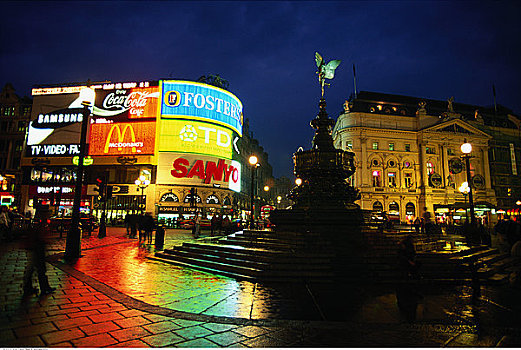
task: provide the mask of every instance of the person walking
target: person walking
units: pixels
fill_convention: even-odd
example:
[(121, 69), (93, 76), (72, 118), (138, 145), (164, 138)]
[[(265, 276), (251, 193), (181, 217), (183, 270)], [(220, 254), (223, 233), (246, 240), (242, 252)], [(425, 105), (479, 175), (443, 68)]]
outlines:
[(40, 295), (48, 295), (56, 290), (50, 286), (46, 273), (45, 250), (46, 243), (44, 235), (48, 232), (47, 220), (49, 215), (48, 209), (38, 208), (35, 216), (36, 222), (36, 227), (28, 231), (25, 245), (28, 252), (28, 263), (24, 274), (23, 285), (23, 297), (25, 298), (33, 294), (37, 294), (38, 290), (33, 286), (32, 277), (35, 270), (37, 271), (39, 286), (41, 290)]
[(155, 226), (154, 220), (150, 212), (147, 212), (143, 218), (142, 221), (141, 225), (142, 229), (144, 232), (144, 240), (143, 238), (144, 243), (148, 243), (151, 244), (152, 242), (152, 231), (154, 230)]
[(210, 236), (213, 236), (217, 226), (218, 216), (217, 212), (216, 214), (214, 214), (211, 220), (211, 231)]
[(199, 238), (200, 234), (201, 216), (197, 213), (195, 218), (194, 221), (194, 238)]
[(413, 223), (416, 234), (419, 234), (420, 232), (420, 223), (421, 225), (420, 218), (418, 217), (416, 217)]
[(9, 217), (8, 210), (9, 209), (5, 206), (1, 206), (0, 219), (0, 235), (2, 236), (2, 240), (9, 241), (11, 240), (11, 231), (10, 233), (11, 221)]
[(432, 224), (431, 220), (432, 216), (427, 207), (423, 207), (423, 212), (422, 217), (423, 221), (424, 229), (422, 233), (428, 234), (432, 233)]

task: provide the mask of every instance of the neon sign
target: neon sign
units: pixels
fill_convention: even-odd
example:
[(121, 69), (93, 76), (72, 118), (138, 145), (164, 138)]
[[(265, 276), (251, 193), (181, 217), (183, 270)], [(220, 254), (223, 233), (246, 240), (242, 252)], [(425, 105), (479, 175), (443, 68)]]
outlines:
[(240, 135), (242, 135), (243, 113), (243, 107), (241, 101), (231, 93), (225, 90), (205, 84), (185, 81), (162, 81), (163, 101), (161, 107), (161, 114), (162, 118), (171, 118), (194, 119), (209, 121), (229, 127), (236, 131)]
[(237, 150), (237, 144), (239, 137), (229, 129), (216, 125), (202, 122), (183, 120), (161, 120), (161, 126), (159, 144), (159, 151), (166, 152), (175, 152), (205, 154), (228, 159), (232, 159), (234, 149)]
[(236, 161), (198, 155), (196, 156), (188, 154), (182, 156), (171, 153), (159, 153), (156, 184), (207, 185), (225, 188), (240, 192), (241, 180), (241, 164)]
[(98, 91), (96, 95), (96, 100), (93, 109), (93, 114), (96, 119), (101, 119), (105, 118), (111, 121), (124, 121), (147, 118), (155, 120), (157, 112), (157, 106), (159, 98), (159, 88), (157, 87), (118, 89), (103, 91)]
[(155, 143), (155, 122), (141, 122), (137, 123), (124, 123), (102, 124), (91, 124), (89, 155), (116, 155), (139, 154), (153, 154)]

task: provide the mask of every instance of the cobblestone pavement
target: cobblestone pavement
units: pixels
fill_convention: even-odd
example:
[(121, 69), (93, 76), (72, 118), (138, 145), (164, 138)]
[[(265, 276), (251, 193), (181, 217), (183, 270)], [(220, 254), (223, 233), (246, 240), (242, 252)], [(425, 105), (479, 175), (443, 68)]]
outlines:
[[(28, 259), (20, 240), (0, 246), (0, 280), (5, 287), (0, 291), (0, 344), (4, 347), (283, 347), (417, 347), (444, 346), (520, 346), (521, 342), (519, 292), (508, 287), (482, 287), (482, 297), (476, 305), (471, 302), (471, 290), (466, 287), (451, 288), (430, 286), (422, 291), (423, 297), (418, 309), (418, 320), (413, 323), (404, 322), (400, 316), (393, 290), (386, 287), (366, 290), (361, 298), (354, 288), (323, 286), (267, 285), (237, 281), (146, 259), (147, 254), (153, 254), (154, 248), (126, 238), (123, 228), (109, 228), (107, 237), (99, 240), (95, 235), (82, 239), (82, 257), (73, 265), (65, 264), (58, 254), (64, 250), (65, 239), (50, 237), (48, 273), (51, 285), (58, 289), (51, 295), (26, 299), (21, 298), (22, 276)], [(187, 231), (168, 229), (166, 247), (192, 239)]]

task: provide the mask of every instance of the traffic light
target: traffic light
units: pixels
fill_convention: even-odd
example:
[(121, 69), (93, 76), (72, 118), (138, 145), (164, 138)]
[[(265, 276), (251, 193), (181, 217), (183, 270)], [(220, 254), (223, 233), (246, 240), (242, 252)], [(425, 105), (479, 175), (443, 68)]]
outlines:
[(95, 188), (95, 191), (98, 192), (98, 201), (103, 201), (105, 200), (106, 184), (105, 177), (100, 176), (96, 178), (96, 182), (97, 188)]

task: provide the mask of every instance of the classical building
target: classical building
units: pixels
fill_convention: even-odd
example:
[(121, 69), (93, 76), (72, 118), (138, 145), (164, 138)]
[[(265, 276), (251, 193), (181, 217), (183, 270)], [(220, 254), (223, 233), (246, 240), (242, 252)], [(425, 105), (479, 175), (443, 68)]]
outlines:
[(20, 188), (22, 175), (20, 164), (25, 136), (31, 113), (32, 100), (26, 96), (22, 98), (17, 95), (12, 84), (7, 83), (0, 93), (0, 187), (1, 205), (19, 206)]
[[(468, 141), (473, 147), (470, 160), (471, 183), (473, 188), (473, 196), (477, 216), (495, 219), (490, 216), (497, 211), (499, 192), (504, 191), (496, 185), (510, 171), (510, 175), (515, 175), (515, 168), (519, 169), (519, 137), (515, 141), (515, 135), (519, 135), (519, 118), (512, 114), (504, 118), (490, 113), (490, 109), (457, 103), (451, 98), (446, 101), (439, 101), (419, 98), (363, 91), (344, 103), (344, 112), (338, 117), (333, 133), (335, 147), (354, 151), (357, 159), (357, 171), (350, 180), (361, 192), (360, 205), (362, 209), (386, 211), (391, 217), (405, 222), (421, 215), (425, 206), (428, 211), (435, 212), (440, 220), (464, 218), (467, 205), (467, 196), (458, 189), (467, 178), (460, 145)], [(509, 184), (511, 197), (520, 196), (519, 181), (511, 178)], [(506, 167), (507, 148), (512, 149), (513, 160), (510, 169)], [(502, 169), (490, 169), (496, 162), (502, 162)], [(504, 150), (500, 159), (497, 154), (498, 149)], [(512, 135), (503, 142), (505, 133)], [(491, 126), (501, 120), (501, 126)]]

